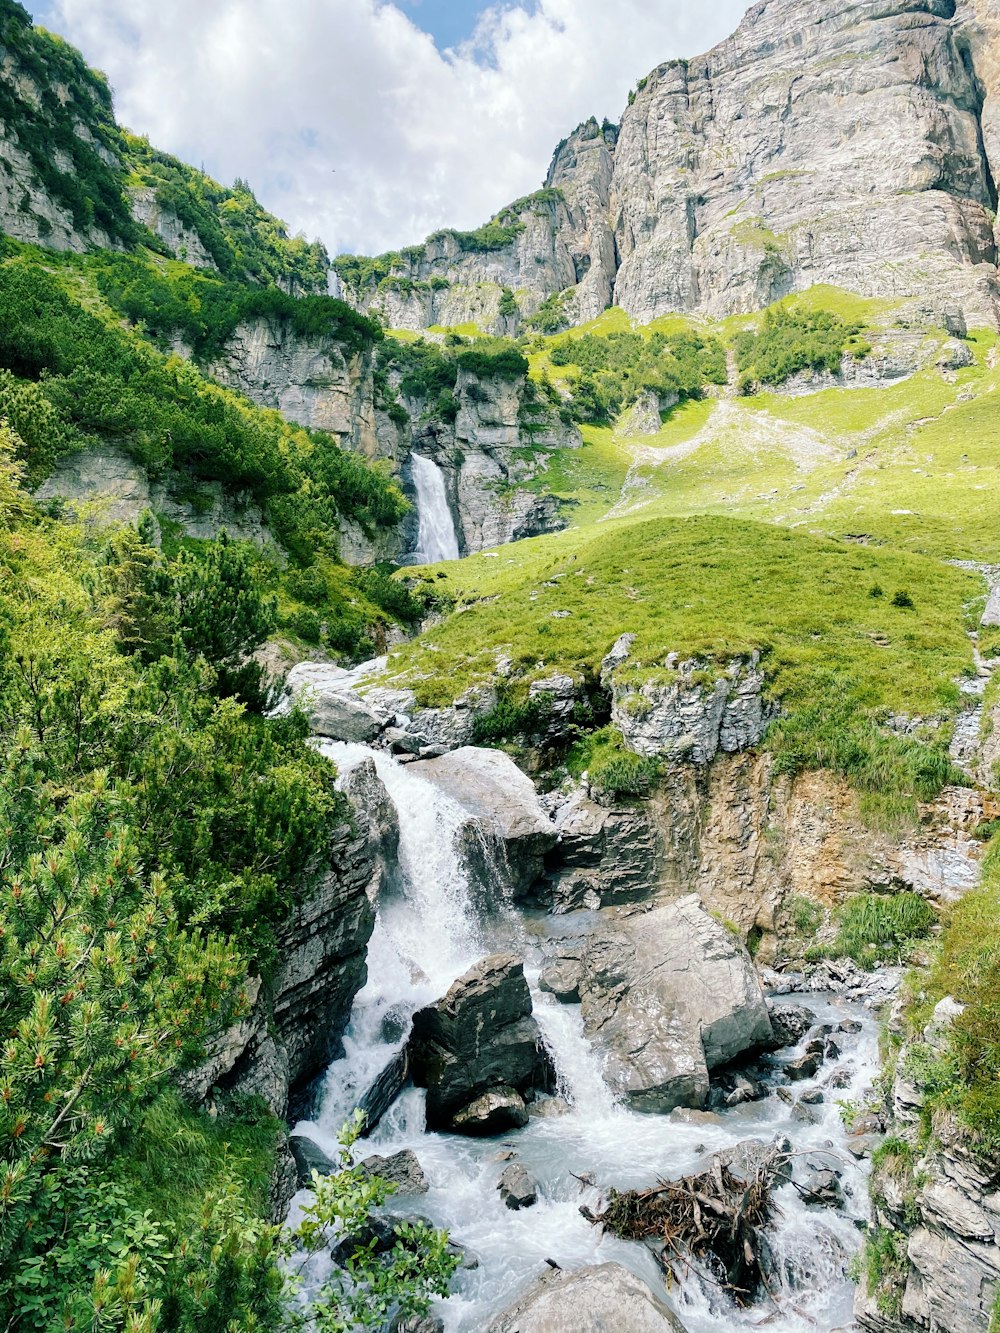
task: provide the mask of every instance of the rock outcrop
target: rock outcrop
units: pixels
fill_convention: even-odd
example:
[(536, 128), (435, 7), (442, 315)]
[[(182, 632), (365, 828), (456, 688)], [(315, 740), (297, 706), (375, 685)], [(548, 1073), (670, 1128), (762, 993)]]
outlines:
[(446, 793), (468, 810), (478, 826), (468, 840), (467, 853), (474, 856), (483, 836), (499, 844), (514, 895), (525, 895), (542, 873), (544, 855), (556, 844), (557, 833), (542, 807), (533, 783), (503, 751), (464, 746), (443, 756), (412, 765), (410, 771)]
[(612, 722), (619, 728), (629, 749), (646, 756), (688, 760), (701, 766), (711, 763), (720, 751), (733, 753), (748, 749), (760, 743), (768, 724), (778, 715), (778, 707), (766, 697), (766, 681), (756, 652), (746, 659), (734, 659), (723, 673), (716, 665), (696, 659), (681, 660), (676, 652), (666, 656), (662, 679), (633, 681), (627, 669), (627, 652), (631, 636), (623, 636), (605, 661), (601, 679), (612, 691)]
[(62, 500), (73, 509), (104, 523), (136, 523), (144, 512), (153, 512), (179, 525), (194, 539), (212, 540), (224, 531), (234, 539), (251, 541), (261, 546), (272, 539), (259, 507), (247, 496), (229, 496), (219, 483), (205, 482), (200, 487), (197, 505), (190, 500), (191, 480), (174, 474), (153, 480), (142, 466), (117, 447), (108, 446), (80, 451), (59, 459), (54, 471), (35, 493), (38, 500)]
[[(987, 1333), (993, 1326), (995, 1303), (1000, 1295), (1000, 1162), (975, 1154), (962, 1127), (947, 1117), (935, 1116), (933, 1138), (921, 1151), (917, 1147), (924, 1090), (903, 1048), (892, 1091), (888, 1129), (891, 1138), (913, 1145), (906, 1154), (888, 1154), (874, 1167), (870, 1187), (875, 1223), (895, 1235), (898, 1261), (882, 1278), (889, 1285), (876, 1292), (861, 1284), (854, 1311), (861, 1327), (873, 1333), (915, 1333), (932, 1328), (955, 1333)], [(948, 997), (939, 1003), (922, 1035), (922, 1044), (933, 1054), (943, 1052), (950, 1027), (961, 1007)]]
[(612, 917), (596, 929), (582, 957), (580, 993), (585, 1032), (603, 1054), (605, 1079), (635, 1110), (666, 1113), (678, 1106), (704, 1107), (709, 1091), (709, 1072), (745, 1054), (775, 1043), (761, 987), (748, 954), (727, 928), (709, 916), (694, 895), (667, 906)]
[(215, 1087), (260, 1096), (279, 1118), (288, 1114), (290, 1096), (324, 1070), (342, 1051), (341, 1041), (355, 997), (367, 978), (366, 950), (374, 925), (374, 912), (367, 892), (376, 870), (366, 830), (345, 822), (336, 832), (331, 853), (331, 868), (308, 899), (295, 906), (280, 930), (277, 944), (278, 968), (265, 985), (257, 978), (250, 986), (252, 1006), (249, 1016), (210, 1045), (204, 1064), (184, 1078), (187, 1093), (200, 1101)]
[(684, 1333), (683, 1326), (670, 1309), (635, 1275), (617, 1263), (608, 1263), (571, 1272), (549, 1271), (536, 1280), (509, 1309), (490, 1325), (488, 1333), (609, 1333), (614, 1330), (631, 1333)]
[(551, 1066), (542, 1044), (521, 962), (513, 956), (494, 954), (457, 980), (442, 1000), (414, 1015), (410, 1047), (410, 1065), (414, 1083), (427, 1089), (426, 1112), (428, 1129), (448, 1130), (472, 1135), (497, 1133), (527, 1124), (526, 1102), (538, 1092), (551, 1090)]

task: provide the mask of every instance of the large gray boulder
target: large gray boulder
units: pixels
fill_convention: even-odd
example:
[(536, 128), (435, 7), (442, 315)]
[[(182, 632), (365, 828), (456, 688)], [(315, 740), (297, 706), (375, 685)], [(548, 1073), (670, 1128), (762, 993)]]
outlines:
[(709, 1072), (757, 1049), (773, 1047), (774, 1039), (764, 995), (749, 954), (727, 928), (706, 913), (695, 895), (649, 911), (610, 915), (608, 925), (593, 935), (582, 958), (580, 995), (586, 1033), (605, 1055), (605, 1077), (612, 1088), (636, 1110), (665, 1113), (679, 1106), (703, 1107), (709, 1093)]
[(487, 1333), (686, 1333), (675, 1314), (637, 1277), (618, 1263), (606, 1263), (571, 1272), (549, 1271), (537, 1279), (514, 1304), (489, 1326)]
[(532, 1009), (531, 998), (521, 961), (510, 955), (494, 955), (481, 962), (453, 984), (441, 1001), (415, 1014), (409, 1049), (413, 1082), (427, 1089), (427, 1128), (470, 1134), (496, 1133), (526, 1124), (525, 1099), (552, 1088), (552, 1071)]
[[(526, 893), (542, 872), (544, 855), (557, 843), (557, 832), (543, 809), (533, 783), (503, 751), (467, 746), (440, 757), (414, 764), (411, 771), (445, 792), (471, 813), (482, 831), (500, 841), (516, 895)], [(474, 855), (479, 840), (474, 836), (469, 841), (468, 851)]]
[(369, 702), (357, 693), (357, 686), (370, 670), (374, 670), (383, 663), (376, 661), (350, 671), (325, 663), (300, 663), (289, 672), (287, 686), (292, 698), (308, 711), (313, 733), (327, 739), (369, 745), (394, 721), (394, 714), (379, 702)]

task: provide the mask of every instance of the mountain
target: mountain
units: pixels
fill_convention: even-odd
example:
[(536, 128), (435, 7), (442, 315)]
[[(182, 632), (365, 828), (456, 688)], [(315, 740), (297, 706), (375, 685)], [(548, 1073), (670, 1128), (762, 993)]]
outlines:
[[(319, 1263), (299, 1297), (326, 1302), (329, 1326), (400, 1327), (436, 1293), (452, 1328), (505, 1328), (550, 1311), (566, 1283), (642, 1326), (681, 1329), (693, 1307), (721, 1326), (844, 1326), (855, 1286), (857, 1326), (875, 1333), (990, 1333), (997, 1315), (1000, 1177), (1000, 376), (995, 219), (1000, 120), (1000, 13), (992, 0), (765, 0), (707, 57), (660, 66), (637, 86), (619, 126), (589, 120), (558, 146), (544, 186), (472, 232), (444, 231), (396, 255), (335, 259), (336, 298), (324, 247), (290, 235), (241, 181), (225, 187), (119, 127), (105, 80), (12, 0), (0, 0), (0, 1286), (0, 1322), (14, 1333), (86, 1328), (156, 1333), (301, 1329), (284, 1274), (302, 1262), (281, 1222), (298, 1185), (312, 1184), (319, 1216), (295, 1232)], [(794, 1140), (772, 1245), (765, 1201), (704, 1284), (685, 1254), (670, 1299), (613, 1265), (529, 1280), (594, 1241), (579, 1189), (670, 1178), (702, 1139), (726, 1145), (687, 1197), (731, 1187), (745, 1201), (748, 1126)], [(386, 1173), (475, 1249), (463, 1270), (445, 1235), (368, 1216), (390, 1190)], [(403, 1093), (363, 1171), (335, 1138), (359, 1098), (372, 1124)], [(655, 1193), (615, 1195), (630, 1236)], [(766, 1273), (738, 1305), (714, 1278)], [(541, 1188), (509, 1154), (543, 1143)], [(516, 1134), (499, 1163), (486, 1129)], [(423, 1105), (449, 1133), (420, 1135)]]
[(421, 245), (361, 263), (344, 256), (334, 261), (346, 296), (361, 309), (382, 312), (389, 327), (417, 328), (470, 321), (508, 332), (521, 320), (545, 330), (592, 319), (612, 302), (643, 323), (673, 311), (720, 317), (755, 310), (821, 282), (841, 286), (874, 298), (913, 298), (939, 309), (958, 306), (971, 324), (996, 322), (998, 294), (996, 216), (1000, 150), (1000, 38), (995, 10), (986, 0), (766, 0), (750, 9), (736, 34), (701, 58), (662, 64), (640, 81), (617, 127), (587, 122), (557, 148), (542, 191), (512, 204), (477, 233), (440, 232)]

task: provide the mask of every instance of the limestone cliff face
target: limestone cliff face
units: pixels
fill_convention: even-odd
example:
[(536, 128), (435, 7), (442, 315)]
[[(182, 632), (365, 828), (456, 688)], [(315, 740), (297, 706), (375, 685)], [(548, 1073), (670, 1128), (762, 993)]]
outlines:
[[(471, 322), (495, 334), (513, 334), (549, 295), (566, 291), (571, 297), (566, 314), (577, 321), (590, 320), (611, 303), (617, 259), (608, 210), (617, 129), (590, 121), (582, 125), (557, 148), (542, 191), (504, 210), (501, 221), (517, 229), (509, 243), (486, 251), (464, 249), (461, 234), (445, 231), (400, 254), (388, 277), (359, 290), (346, 287), (341, 294), (363, 311), (379, 315), (388, 327), (417, 330), (435, 325), (452, 326)], [(505, 311), (501, 303), (504, 287), (515, 297), (517, 311)]]
[[(450, 321), (484, 284), (506, 284), (526, 315), (544, 298), (563, 291), (566, 317), (585, 321), (613, 301), (642, 322), (675, 310), (719, 317), (756, 310), (789, 293), (828, 282), (877, 298), (918, 299), (941, 310), (958, 304), (971, 324), (996, 323), (998, 287), (995, 217), (1000, 159), (1000, 19), (991, 0), (765, 0), (751, 8), (735, 35), (703, 57), (660, 65), (645, 79), (616, 132), (589, 123), (558, 148), (545, 184), (563, 197), (530, 215), (516, 240), (493, 254), (460, 255), (431, 244), (359, 299), (409, 328)], [(400, 303), (391, 293), (416, 279), (450, 284)]]
[(623, 120), (612, 187), (612, 213), (622, 258), (615, 299), (634, 316), (646, 320), (672, 309), (697, 309), (717, 316), (751, 309), (815, 283), (830, 282), (879, 297), (955, 295), (979, 321), (993, 316), (997, 253), (992, 230), (996, 191), (983, 143), (983, 97), (968, 43), (954, 24), (955, 0), (841, 0), (819, 6), (811, 0), (766, 0), (751, 10), (737, 34), (701, 60), (656, 68)]
[(671, 765), (658, 789), (645, 800), (616, 800), (582, 789), (554, 800), (553, 816), (562, 840), (539, 896), (557, 912), (697, 893), (708, 908), (735, 925), (744, 938), (759, 937), (761, 961), (797, 958), (812, 938), (798, 937), (796, 906), (805, 900), (827, 911), (857, 892), (909, 889), (943, 905), (976, 884), (983, 846), (973, 831), (997, 809), (997, 802), (984, 793), (964, 788), (947, 788), (938, 801), (923, 808), (919, 825), (902, 837), (872, 831), (862, 819), (856, 796), (843, 780), (828, 772), (807, 772), (792, 778), (775, 773), (771, 755), (746, 750), (718, 756), (707, 768), (693, 763)]
[(377, 453), (372, 358), (369, 352), (347, 359), (340, 344), (328, 337), (304, 338), (298, 335), (286, 320), (259, 318), (238, 325), (222, 358), (208, 369), (212, 376), (225, 386), (240, 391), (260, 406), (276, 409), (288, 420), (335, 435), (343, 446), (372, 458)]

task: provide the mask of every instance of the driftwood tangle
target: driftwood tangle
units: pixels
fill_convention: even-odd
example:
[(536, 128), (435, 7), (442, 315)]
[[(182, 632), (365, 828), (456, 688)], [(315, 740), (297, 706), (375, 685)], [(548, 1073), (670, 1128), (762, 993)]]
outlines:
[(611, 1192), (605, 1208), (597, 1214), (586, 1208), (580, 1210), (593, 1224), (602, 1226), (620, 1238), (658, 1243), (664, 1269), (679, 1276), (694, 1258), (733, 1298), (745, 1304), (767, 1289), (772, 1254), (763, 1230), (778, 1211), (772, 1197), (775, 1188), (789, 1178), (789, 1158), (781, 1149), (754, 1142), (754, 1150), (714, 1156), (708, 1170), (673, 1181), (663, 1181), (644, 1191)]

